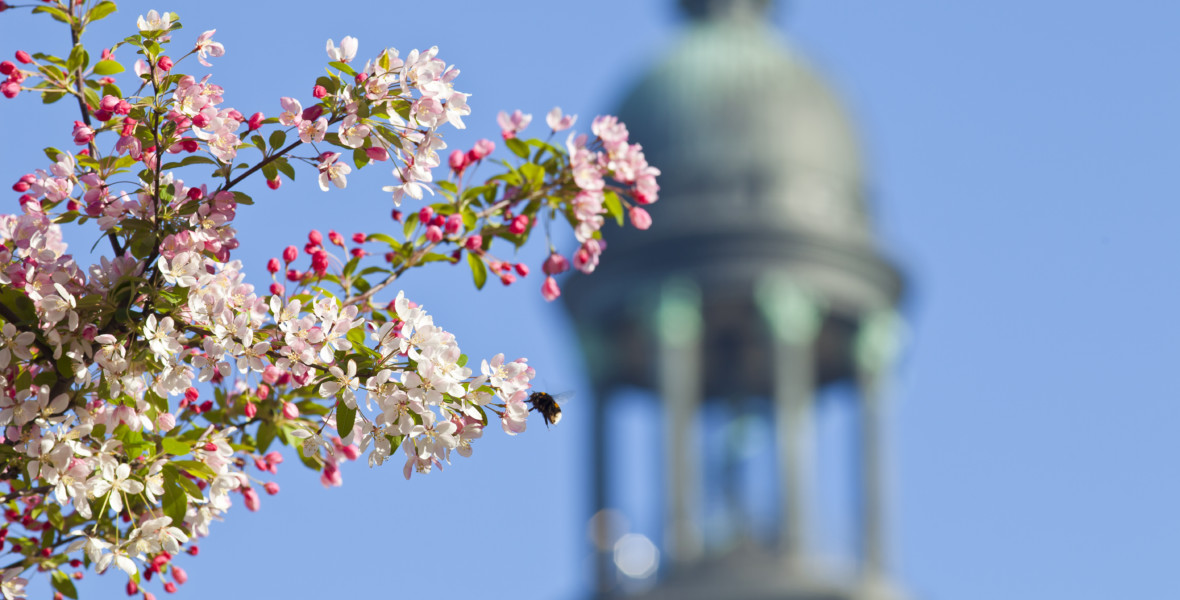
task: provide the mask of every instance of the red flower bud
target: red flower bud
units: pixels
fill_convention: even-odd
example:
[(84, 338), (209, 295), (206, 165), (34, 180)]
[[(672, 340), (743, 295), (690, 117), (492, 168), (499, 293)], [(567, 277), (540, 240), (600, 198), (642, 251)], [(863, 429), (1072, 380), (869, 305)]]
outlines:
[(264, 486), (264, 488), (269, 495), (276, 495), (280, 490), (279, 484), (275, 482), (267, 482)]
[(366, 242), (366, 237), (364, 233), (357, 232), (353, 234), (352, 239), (353, 243), (362, 244)]
[(171, 70), (173, 66), (173, 62), (171, 58), (167, 56), (161, 56), (157, 61), (157, 67), (166, 72)]
[(399, 223), (403, 221), (403, 212), (397, 209), (393, 209), (391, 212), (391, 218), (395, 221)]
[(522, 277), (527, 277), (530, 271), (527, 265), (523, 263), (517, 263), (514, 268), (517, 273)]
[(277, 176), (273, 179), (268, 179), (266, 182), (267, 187), (272, 190), (276, 190), (280, 188), (282, 183), (281, 179)]
[(303, 120), (311, 120), (313, 121), (323, 115), (323, 108), (318, 105), (313, 105), (303, 110), (301, 116)]
[(309, 232), (308, 237), (309, 242), (316, 245), (321, 245), (323, 240), (322, 234), (317, 230), (314, 229)]
[(464, 245), (468, 250), (475, 251), (481, 247), (482, 243), (482, 238), (479, 234), (475, 234), (466, 238)]
[(11, 75), (16, 69), (15, 64), (10, 61), (0, 61), (0, 74), (7, 75)]
[(334, 230), (329, 230), (329, 239), (332, 244), (342, 247), (344, 247), (344, 243), (343, 238), (339, 233)]
[(326, 96), (328, 92), (327, 92), (326, 88), (321, 85), (314, 85), (312, 94), (314, 98), (320, 99)]
[(33, 62), (31, 57), (26, 51), (22, 50), (18, 50), (15, 54), (16, 60), (24, 64), (29, 64)]
[(262, 125), (265, 118), (262, 112), (255, 112), (250, 118), (248, 122), (248, 127), (250, 131), (259, 129)]
[(281, 269), (280, 264), (278, 258), (270, 258), (267, 264), (267, 268), (268, 272), (272, 273), (276, 273)]

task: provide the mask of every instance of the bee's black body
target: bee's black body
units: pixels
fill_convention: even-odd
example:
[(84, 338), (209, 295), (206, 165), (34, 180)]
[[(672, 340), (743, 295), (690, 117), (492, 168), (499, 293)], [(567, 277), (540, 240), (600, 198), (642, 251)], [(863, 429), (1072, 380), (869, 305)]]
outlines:
[(559, 405), (552, 395), (544, 392), (533, 392), (529, 397), (527, 401), (531, 406), (531, 410), (535, 411), (541, 414), (547, 427), (552, 424), (557, 424), (561, 418), (561, 410)]

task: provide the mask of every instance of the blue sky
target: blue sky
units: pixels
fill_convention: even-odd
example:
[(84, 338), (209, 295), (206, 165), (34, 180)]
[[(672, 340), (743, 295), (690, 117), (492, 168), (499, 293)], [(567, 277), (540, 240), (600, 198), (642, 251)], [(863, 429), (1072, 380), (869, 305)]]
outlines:
[[(892, 2), (798, 0), (780, 4), (774, 20), (840, 91), (861, 126), (880, 236), (912, 274), (913, 292), (907, 306), (913, 334), (898, 371), (892, 426), (894, 564), (899, 577), (918, 597), (934, 599), (1172, 597), (1180, 593), (1173, 571), (1180, 546), (1180, 488), (1174, 476), (1180, 449), (1180, 384), (1173, 375), (1180, 350), (1177, 168), (1180, 158), (1180, 81), (1175, 68), (1180, 3), (1142, 0), (1120, 5), (1094, 1)], [(476, 295), (465, 272), (442, 266), (407, 277), (404, 287), (475, 356), (528, 356), (547, 388), (579, 390), (560, 426), (547, 431), (536, 422), (518, 439), (490, 431), (473, 456), (440, 473), (405, 482), (396, 466), (375, 470), (349, 464), (344, 489), (322, 490), (314, 476), (290, 464), (279, 479), (284, 491), (253, 514), (237, 509), (184, 565), (190, 574), (184, 597), (325, 597), (338, 595), (460, 593), (481, 597), (574, 598), (586, 587), (589, 547), (585, 540), (588, 394), (570, 327), (559, 309), (540, 300), (538, 277)], [(457, 88), (472, 93), (468, 131), (450, 137), (457, 148), (496, 134), (495, 112), (520, 108), (539, 117), (555, 104), (588, 118), (610, 110), (626, 88), (674, 37), (680, 20), (670, 0), (559, 3), (534, 0), (370, 3), (256, 3), (214, 1), (195, 3), (120, 2), (122, 10), (93, 32), (91, 44), (114, 41), (150, 8), (180, 12), (186, 41), (215, 26), (228, 51), (211, 70), (237, 109), (277, 114), (279, 95), (308, 96), (328, 38), (359, 37), (362, 56), (389, 45), (404, 50), (440, 45), (442, 58), (463, 68)], [(367, 169), (342, 193), (321, 194), (306, 172), (277, 192), (251, 189), (260, 205), (240, 211), (242, 253), (261, 282), (264, 261), (313, 226), (349, 234), (388, 218), (383, 171)], [(63, 103), (45, 111), (35, 99), (0, 100), (0, 182), (42, 165), (42, 145), (67, 146), (74, 113)], [(63, 34), (47, 21), (1, 14), (0, 50), (66, 50)], [(92, 598), (119, 595), (120, 577), (89, 578), (84, 587)], [(70, 237), (75, 247), (89, 247), (92, 236)]]

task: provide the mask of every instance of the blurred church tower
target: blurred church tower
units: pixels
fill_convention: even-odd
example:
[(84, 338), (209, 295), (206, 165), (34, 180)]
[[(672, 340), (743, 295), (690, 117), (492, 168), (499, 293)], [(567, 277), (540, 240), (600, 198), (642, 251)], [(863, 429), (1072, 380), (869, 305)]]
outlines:
[[(680, 0), (688, 24), (673, 48), (627, 95), (618, 113), (653, 165), (663, 170), (661, 200), (649, 208), (655, 224), (647, 231), (605, 229), (608, 248), (594, 277), (571, 277), (563, 296), (576, 324), (594, 387), (591, 478), (595, 513), (589, 530), (596, 547), (597, 598), (682, 599), (900, 600), (906, 597), (887, 572), (884, 392), (897, 345), (897, 304), (905, 285), (898, 268), (883, 255), (872, 233), (856, 131), (835, 94), (770, 26), (768, 0)], [(814, 451), (816, 390), (840, 381), (855, 388), (854, 500), (846, 518), (857, 539), (844, 571), (825, 570), (813, 539), (816, 514)], [(624, 496), (647, 499), (657, 522), (649, 537), (628, 531)], [(645, 397), (654, 415), (650, 436), (631, 435), (635, 422), (621, 422), (620, 405)], [(765, 431), (761, 463), (748, 461), (744, 445), (754, 431)], [(628, 476), (629, 464), (653, 463), (648, 477)]]

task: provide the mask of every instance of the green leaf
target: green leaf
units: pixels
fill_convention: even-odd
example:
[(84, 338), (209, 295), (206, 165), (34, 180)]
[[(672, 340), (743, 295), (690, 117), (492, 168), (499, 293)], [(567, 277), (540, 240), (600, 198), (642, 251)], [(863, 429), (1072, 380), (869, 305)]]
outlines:
[(486, 266), (481, 258), (470, 252), (467, 253), (468, 262), (471, 268), (475, 285), (477, 289), (482, 289), (486, 283), (487, 277), (487, 271)]
[(201, 462), (193, 460), (179, 460), (177, 461), (170, 461), (170, 464), (195, 476), (203, 479), (210, 480), (216, 477), (216, 473), (207, 465)]
[(191, 446), (172, 437), (164, 437), (161, 441), (163, 451), (174, 456), (181, 456), (189, 454), (191, 451)]
[(253, 135), (250, 140), (264, 155), (267, 150), (266, 141), (259, 135)]
[(173, 525), (178, 526), (183, 523), (188, 503), (188, 494), (177, 480), (188, 480), (177, 474), (175, 469), (166, 469), (163, 471), (164, 479), (163, 485), (164, 491), (162, 499), (162, 507), (164, 514), (172, 519)]
[(77, 599), (78, 595), (74, 584), (70, 577), (64, 572), (60, 570), (55, 570), (51, 577), (53, 588), (65, 596), (72, 599)]
[(57, 162), (57, 155), (64, 154), (62, 151), (54, 147), (46, 147), (43, 151), (47, 158), (52, 162)]
[(350, 75), (355, 77), (356, 71), (352, 67), (345, 63), (341, 62), (331, 62), (330, 65), (331, 66)]
[(125, 69), (120, 63), (114, 60), (107, 59), (105, 60), (101, 60), (95, 65), (94, 70), (95, 74), (104, 76), (117, 74), (123, 72)]
[(286, 133), (282, 130), (274, 130), (269, 137), (269, 143), (272, 148), (277, 149), (282, 147), (286, 140)]
[(238, 204), (247, 205), (253, 205), (254, 203), (253, 199), (249, 196), (239, 191), (234, 191), (235, 197)]
[(356, 414), (356, 409), (346, 406), (342, 401), (338, 401), (336, 418), (337, 424), (337, 430), (341, 436), (346, 436), (351, 433), (354, 427)]
[[(33, 325), (37, 323), (37, 318), (33, 302), (22, 292), (14, 288), (5, 286), (0, 292), (0, 303), (6, 307), (19, 319), (24, 323), (29, 325)], [(21, 323), (14, 323), (15, 326)]]
[(458, 189), (457, 185), (453, 182), (449, 181), (438, 181), (436, 183), (439, 188), (452, 193), (457, 193)]
[(265, 421), (260, 424), (257, 432), (256, 441), (257, 451), (261, 453), (266, 451), (273, 441), (277, 433), (277, 429), (273, 422)]
[(370, 161), (369, 157), (364, 148), (355, 148), (352, 154), (353, 161), (358, 170), (367, 165)]
[(612, 191), (607, 191), (605, 194), (604, 205), (609, 215), (613, 216), (616, 220), (619, 226), (623, 226), (624, 222), (624, 212), (618, 195)]
[(108, 16), (117, 10), (115, 3), (108, 0), (104, 0), (93, 7), (87, 15), (87, 19), (91, 22), (100, 20)]
[(373, 233), (375, 234), (370, 234), (366, 237), (366, 241), (379, 241), (387, 243), (392, 249), (397, 250), (401, 248), (401, 244), (387, 234), (379, 233)]
[(279, 158), (274, 161), (274, 163), (277, 169), (291, 180), (295, 180), (295, 172), (293, 168), (289, 163), (286, 158)]
[(540, 187), (543, 183), (545, 172), (543, 167), (533, 163), (526, 163), (520, 167), (520, 172), (525, 178), (527, 183), (535, 187)]
[(59, 8), (48, 6), (39, 6), (33, 9), (32, 13), (46, 13), (56, 20), (65, 23), (69, 23), (69, 15), (63, 10)]
[(163, 165), (163, 169), (172, 169), (197, 164), (201, 164), (218, 165), (215, 161), (207, 157), (193, 154), (195, 155), (190, 155), (177, 162), (166, 163)]
[(510, 138), (504, 141), (506, 145), (514, 154), (523, 159), (527, 159), (529, 155), (529, 149), (527, 144), (516, 138)]

